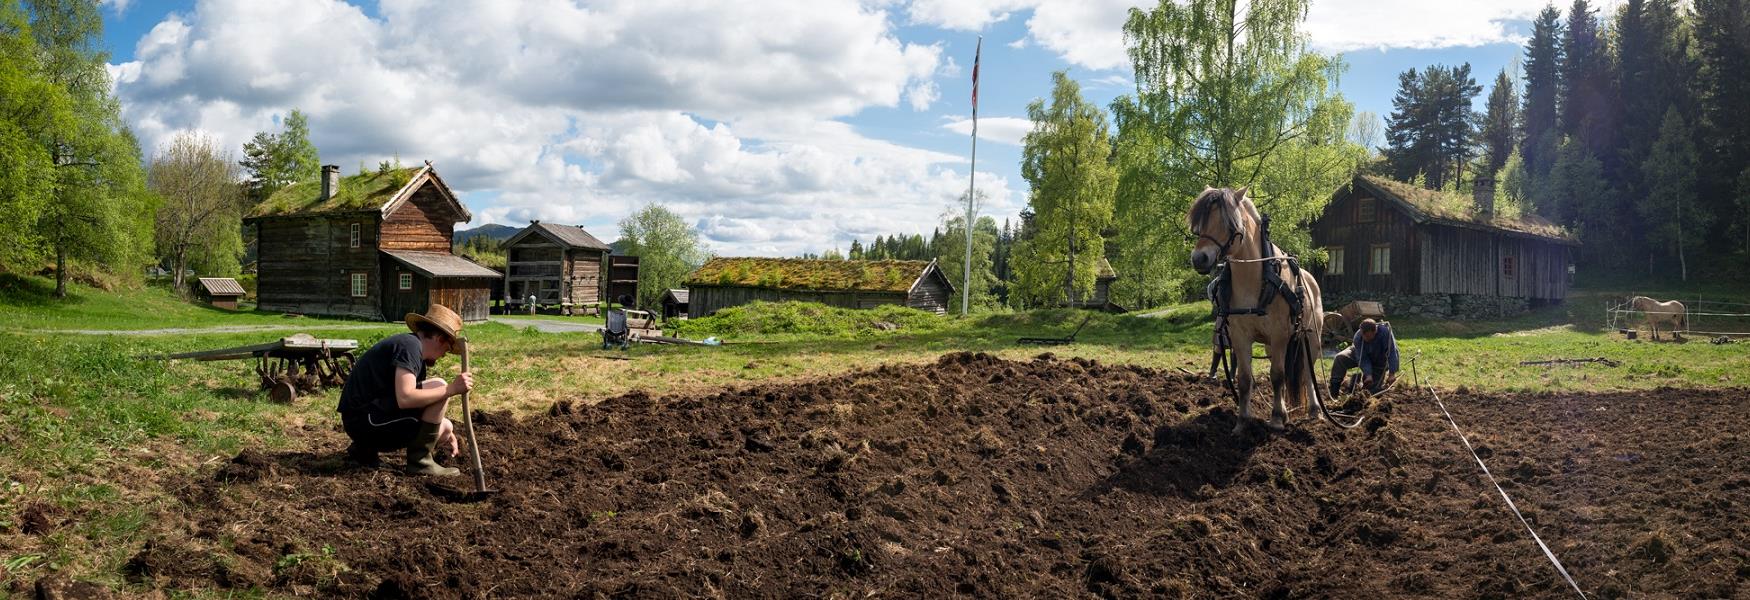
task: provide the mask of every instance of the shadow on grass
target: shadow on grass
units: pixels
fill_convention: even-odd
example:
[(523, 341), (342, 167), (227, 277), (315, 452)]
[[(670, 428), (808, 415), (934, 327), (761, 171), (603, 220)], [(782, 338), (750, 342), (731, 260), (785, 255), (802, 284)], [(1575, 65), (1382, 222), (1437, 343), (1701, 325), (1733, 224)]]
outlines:
[(82, 303), (86, 300), (83, 295), (73, 290), (74, 286), (69, 286), (69, 295), (65, 298), (54, 298), (54, 285), (51, 280), (42, 277), (26, 276), (10, 273), (0, 273), (0, 305), (23, 307), (44, 307), (63, 306)]

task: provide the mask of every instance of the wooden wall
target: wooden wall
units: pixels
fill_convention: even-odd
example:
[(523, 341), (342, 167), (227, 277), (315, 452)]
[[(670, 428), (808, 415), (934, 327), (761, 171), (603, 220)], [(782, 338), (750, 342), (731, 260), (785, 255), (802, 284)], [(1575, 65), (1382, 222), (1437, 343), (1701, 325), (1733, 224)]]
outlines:
[[(790, 301), (813, 302), (845, 308), (864, 309), (882, 305), (908, 305), (908, 295), (904, 292), (835, 292), (778, 290), (735, 286), (704, 286), (695, 284), (691, 286), (687, 313), (690, 319), (711, 315), (722, 309), (758, 301), (777, 302)], [(945, 312), (946, 298), (943, 295), (937, 313)]]
[(567, 292), (573, 303), (582, 304), (594, 303), (602, 301), (605, 288), (602, 276), (606, 252), (587, 248), (572, 248), (567, 253), (565, 267)]
[[(1361, 291), (1380, 291), (1401, 294), (1416, 294), (1418, 256), (1421, 250), (1413, 218), (1392, 203), (1373, 198), (1374, 218), (1370, 221), (1358, 221), (1361, 199), (1370, 197), (1363, 190), (1356, 189), (1335, 199), (1322, 217), (1313, 224), (1312, 240), (1318, 248), (1341, 247), (1345, 250), (1343, 275), (1331, 275), (1329, 265), (1313, 270), (1324, 292), (1331, 294)], [(1391, 248), (1390, 275), (1369, 274), (1372, 249), (1375, 244), (1389, 244)]]
[[(384, 283), (382, 309), (384, 320), (401, 321), (408, 312), (423, 313), (428, 306), (430, 285), (429, 279), (391, 258), (384, 258), (381, 279)], [(412, 274), (412, 289), (404, 291), (399, 289), (399, 276), (402, 272)]]
[(507, 263), (505, 271), (505, 293), (508, 304), (523, 304), (529, 295), (534, 294), (540, 303), (559, 303), (566, 295), (564, 275), (567, 271), (567, 261), (561, 247), (545, 237), (537, 234), (527, 236), (512, 246), (506, 248)]
[(488, 278), (443, 278), (430, 282), (430, 291), (429, 302), (446, 306), (458, 313), (465, 322), (478, 322), (487, 320), (489, 312), (490, 288)]
[(925, 272), (925, 276), (915, 285), (906, 298), (906, 306), (942, 315), (948, 312), (948, 304), (951, 299), (951, 288), (943, 281), (944, 276), (937, 270), (932, 268)]
[[(1505, 235), (1476, 230), (1431, 224), (1423, 226), (1418, 234), (1429, 251), (1421, 258), (1420, 285), (1424, 293), (1441, 293), (1530, 298), (1544, 300), (1562, 300), (1567, 293), (1569, 252), (1566, 246), (1533, 238)], [(1509, 259), (1512, 263), (1511, 274), (1507, 268)]]
[[(380, 297), (382, 285), (377, 248), (378, 236), (376, 217), (368, 212), (354, 215), (265, 219), (256, 222), (258, 242), (258, 307), (262, 310), (318, 315), (349, 316), (371, 319), (382, 319)], [(362, 298), (351, 298), (351, 275), (355, 273), (365, 273), (367, 295)], [(358, 248), (351, 247), (351, 227), (354, 223), (360, 225), (360, 243)]]
[(380, 249), (450, 253), (454, 224), (459, 217), (437, 191), (434, 184), (426, 184), (415, 192), (410, 200), (385, 217)]

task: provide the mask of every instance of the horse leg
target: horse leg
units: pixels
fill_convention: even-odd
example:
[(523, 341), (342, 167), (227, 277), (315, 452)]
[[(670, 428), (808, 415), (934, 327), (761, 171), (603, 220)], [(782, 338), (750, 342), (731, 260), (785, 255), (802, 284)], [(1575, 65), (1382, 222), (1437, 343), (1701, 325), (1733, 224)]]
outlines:
[(1270, 375), (1271, 379), (1273, 408), (1271, 418), (1268, 424), (1269, 428), (1278, 432), (1286, 430), (1286, 419), (1287, 415), (1285, 399), (1285, 394), (1289, 393), (1293, 386), (1289, 384), (1289, 374), (1285, 365), (1290, 362), (1285, 354), (1289, 344), (1272, 345), (1270, 352)]
[(1234, 344), (1233, 353), (1233, 360), (1235, 368), (1236, 398), (1238, 416), (1234, 430), (1235, 435), (1241, 433), (1250, 418), (1250, 397), (1254, 383), (1252, 369), (1251, 341)]

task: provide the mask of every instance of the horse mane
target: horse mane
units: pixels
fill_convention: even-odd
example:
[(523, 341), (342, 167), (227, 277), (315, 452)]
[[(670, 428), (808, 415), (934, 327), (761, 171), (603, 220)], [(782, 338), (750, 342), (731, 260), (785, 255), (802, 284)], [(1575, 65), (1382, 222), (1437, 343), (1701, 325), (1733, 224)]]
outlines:
[(1211, 215), (1212, 211), (1219, 205), (1225, 214), (1230, 234), (1239, 232), (1242, 226), (1239, 217), (1240, 212), (1239, 201), (1232, 201), (1233, 190), (1226, 188), (1209, 188), (1199, 195), (1193, 204), (1189, 217), (1190, 223), (1194, 229), (1201, 229)]

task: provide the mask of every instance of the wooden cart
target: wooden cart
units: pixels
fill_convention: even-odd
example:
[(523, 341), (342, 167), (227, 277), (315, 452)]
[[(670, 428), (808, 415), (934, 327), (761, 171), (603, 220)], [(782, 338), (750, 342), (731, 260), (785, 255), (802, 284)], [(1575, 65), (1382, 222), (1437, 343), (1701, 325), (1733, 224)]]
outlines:
[(358, 341), (349, 339), (320, 339), (308, 334), (300, 333), (268, 343), (169, 355), (165, 359), (188, 359), (205, 361), (254, 359), (261, 386), (274, 401), (288, 404), (295, 401), (299, 392), (314, 392), (323, 387), (337, 387), (343, 385), (350, 374), (354, 360), (353, 352), (358, 348)]
[(1335, 312), (1325, 312), (1323, 319), (1323, 330), (1328, 342), (1345, 342), (1352, 339), (1357, 327), (1363, 319), (1371, 318), (1377, 321), (1383, 320), (1385, 316), (1381, 302), (1359, 300), (1352, 302), (1340, 308)]

